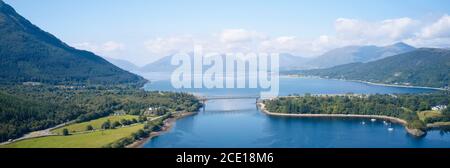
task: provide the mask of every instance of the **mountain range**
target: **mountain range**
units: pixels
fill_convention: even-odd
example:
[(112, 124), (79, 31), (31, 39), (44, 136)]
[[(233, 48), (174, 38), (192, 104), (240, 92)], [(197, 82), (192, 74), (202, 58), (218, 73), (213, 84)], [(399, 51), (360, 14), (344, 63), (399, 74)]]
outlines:
[[(140, 72), (170, 72), (176, 69), (177, 67), (178, 66), (173, 66), (171, 65), (171, 61), (173, 56), (166, 56), (152, 63), (146, 65), (140, 68)], [(308, 58), (300, 57), (284, 53), (286, 54), (280, 54), (279, 66), (280, 70), (303, 69), (301, 68), (305, 68), (301, 66), (305, 63), (305, 62), (309, 60)], [(226, 60), (224, 55), (223, 57), (222, 55), (222, 60)], [(191, 62), (193, 59), (193, 57), (191, 53)]]
[(307, 62), (305, 66), (306, 66), (310, 69), (327, 68), (350, 63), (362, 62), (362, 63), (374, 61), (388, 57), (404, 53), (415, 50), (415, 48), (411, 46), (404, 43), (397, 43), (395, 44), (381, 47), (372, 45), (368, 46), (351, 46), (334, 49), (327, 52)]
[[(286, 53), (280, 54), (280, 71), (302, 70), (313, 69), (327, 68), (335, 66), (340, 65), (351, 63), (362, 62), (368, 62), (377, 60), (392, 56), (399, 54), (404, 53), (415, 50), (415, 48), (411, 46), (404, 43), (397, 43), (392, 45), (380, 47), (376, 46), (351, 46), (339, 48), (329, 51), (322, 55), (311, 58), (298, 56)], [(142, 72), (169, 72), (175, 69), (170, 63), (172, 56), (167, 56), (162, 58), (139, 69), (141, 73)]]
[(413, 51), (371, 62), (365, 63), (353, 63), (337, 66), (331, 68), (301, 71), (295, 73), (300, 73), (305, 75), (309, 75), (340, 79), (359, 80), (378, 83), (395, 84), (419, 86), (438, 87), (442, 88), (450, 86), (450, 50), (446, 49), (426, 48), (422, 48)]
[(40, 82), (54, 84), (141, 84), (146, 81), (141, 77), (119, 68), (110, 63), (104, 59), (90, 52), (76, 49), (68, 45), (49, 33), (42, 30), (20, 15), (10, 6), (0, 0), (0, 83), (35, 82)]
[[(54, 84), (123, 84), (142, 85), (146, 80), (139, 76), (132, 73), (161, 72), (171, 72), (177, 67), (170, 65), (172, 56), (167, 56), (155, 62), (142, 67), (137, 66), (130, 62), (124, 60), (108, 58), (106, 60), (90, 52), (73, 48), (49, 33), (42, 30), (20, 15), (10, 6), (0, 0), (0, 83), (40, 82)], [(286, 54), (280, 54), (280, 70), (290, 73), (296, 73), (333, 78), (360, 80), (383, 83), (439, 87), (445, 87), (449, 85), (450, 63), (450, 50), (426, 48), (417, 49), (404, 43), (397, 43), (389, 46), (352, 46), (334, 49), (314, 58), (308, 58)]]

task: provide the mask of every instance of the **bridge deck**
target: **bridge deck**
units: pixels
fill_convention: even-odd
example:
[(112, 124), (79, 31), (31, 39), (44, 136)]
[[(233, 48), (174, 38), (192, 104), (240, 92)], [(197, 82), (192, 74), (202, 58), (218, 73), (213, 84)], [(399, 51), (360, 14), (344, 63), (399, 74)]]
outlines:
[(222, 100), (231, 99), (260, 99), (260, 97), (258, 96), (213, 96), (209, 97), (199, 97), (199, 99), (204, 101), (209, 100), (220, 100), (224, 99)]

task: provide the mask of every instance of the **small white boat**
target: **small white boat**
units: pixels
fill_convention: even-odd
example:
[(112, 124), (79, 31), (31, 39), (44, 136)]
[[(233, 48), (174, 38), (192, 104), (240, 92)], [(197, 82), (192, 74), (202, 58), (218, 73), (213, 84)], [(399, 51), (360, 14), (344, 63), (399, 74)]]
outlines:
[(361, 124), (364, 125), (367, 123), (363, 121)]
[(393, 130), (394, 132), (394, 128), (388, 128), (388, 131), (392, 132)]
[(376, 122), (376, 119), (371, 119), (371, 122)]

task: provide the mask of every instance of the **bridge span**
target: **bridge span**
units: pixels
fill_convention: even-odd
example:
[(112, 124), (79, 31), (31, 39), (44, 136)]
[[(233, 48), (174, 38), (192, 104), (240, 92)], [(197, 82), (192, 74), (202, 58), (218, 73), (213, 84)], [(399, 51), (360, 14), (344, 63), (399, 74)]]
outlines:
[(200, 101), (204, 101), (205, 103), (205, 101), (214, 100), (229, 100), (236, 99), (234, 100), (243, 99), (256, 99), (257, 101), (261, 99), (261, 97), (259, 96), (197, 96), (197, 97)]

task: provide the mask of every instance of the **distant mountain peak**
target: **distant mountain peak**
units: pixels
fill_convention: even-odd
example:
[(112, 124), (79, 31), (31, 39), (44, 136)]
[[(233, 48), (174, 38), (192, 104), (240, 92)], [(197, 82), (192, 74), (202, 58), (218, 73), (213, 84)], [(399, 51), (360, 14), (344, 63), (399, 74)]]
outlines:
[(357, 62), (369, 62), (374, 61), (388, 57), (408, 52), (415, 50), (415, 48), (403, 42), (399, 42), (388, 46), (377, 46), (373, 45), (357, 46), (350, 46), (334, 49), (329, 51), (313, 60), (309, 62), (310, 65), (314, 65), (315, 68), (327, 68), (335, 66), (340, 65)]
[(390, 46), (393, 46), (401, 48), (416, 48), (412, 46), (403, 42), (400, 42), (396, 43)]

